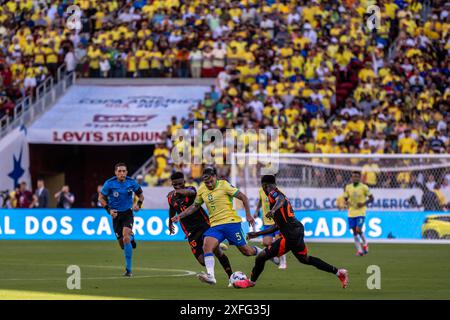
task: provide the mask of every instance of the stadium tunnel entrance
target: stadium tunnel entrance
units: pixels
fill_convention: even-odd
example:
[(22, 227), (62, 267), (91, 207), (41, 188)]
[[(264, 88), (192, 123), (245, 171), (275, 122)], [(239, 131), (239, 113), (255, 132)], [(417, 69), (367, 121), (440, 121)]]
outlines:
[(31, 181), (34, 190), (38, 178), (43, 177), (50, 194), (50, 207), (56, 207), (56, 201), (53, 195), (60, 190), (63, 184), (69, 185), (71, 191), (75, 196), (75, 202), (73, 207), (80, 208), (91, 208), (91, 197), (96, 192), (98, 184), (102, 184), (105, 180), (114, 175), (114, 165), (119, 162), (125, 162), (128, 166), (129, 175), (133, 174), (153, 153), (155, 145), (130, 145), (108, 146), (66, 145), (44, 144), (29, 144)]

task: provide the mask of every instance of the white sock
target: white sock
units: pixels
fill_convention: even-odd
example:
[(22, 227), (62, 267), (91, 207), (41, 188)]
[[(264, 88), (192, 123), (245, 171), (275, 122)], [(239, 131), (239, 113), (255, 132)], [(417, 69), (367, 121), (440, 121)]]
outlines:
[(361, 244), (360, 245), (359, 239), (357, 235), (354, 235), (354, 238), (355, 246), (358, 252), (361, 252), (362, 251)]
[(255, 250), (256, 250), (256, 254), (254, 255), (257, 255), (264, 250), (256, 246), (254, 246)]
[(280, 264), (286, 264), (286, 255), (282, 255), (280, 258)]
[(207, 271), (207, 273), (215, 277), (214, 271), (215, 259), (213, 254), (209, 255), (205, 255), (204, 260)]
[(361, 233), (360, 236), (361, 241), (363, 245), (366, 245), (367, 243), (365, 236)]

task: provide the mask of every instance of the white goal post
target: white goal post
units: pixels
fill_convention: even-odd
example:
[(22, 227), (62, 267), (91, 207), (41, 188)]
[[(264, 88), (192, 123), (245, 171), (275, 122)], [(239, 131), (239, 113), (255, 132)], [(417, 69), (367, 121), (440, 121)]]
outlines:
[(270, 168), (274, 169), (278, 185), (288, 196), (296, 212), (319, 211), (325, 214), (329, 211), (341, 211), (339, 198), (343, 193), (344, 186), (349, 182), (352, 171), (361, 171), (363, 182), (369, 186), (375, 198), (374, 203), (368, 207), (368, 211), (398, 214), (412, 212), (422, 213), (413, 215), (419, 220), (421, 225), (427, 222), (434, 227), (429, 230), (422, 226), (422, 237), (433, 239), (450, 239), (450, 154), (416, 154), (412, 155), (402, 154), (284, 154), (232, 153), (230, 180), (232, 184), (238, 187), (249, 197), (253, 209), (257, 201), (261, 178), (264, 169)]

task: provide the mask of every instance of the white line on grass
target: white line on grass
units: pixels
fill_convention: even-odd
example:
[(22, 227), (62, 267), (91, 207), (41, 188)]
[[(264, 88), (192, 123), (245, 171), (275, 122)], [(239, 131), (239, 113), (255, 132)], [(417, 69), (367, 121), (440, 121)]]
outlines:
[[(137, 267), (133, 270), (151, 271), (174, 272), (181, 272), (178, 274), (168, 275), (162, 274), (150, 275), (134, 276), (131, 278), (143, 278), (166, 277), (180, 277), (191, 276), (196, 274), (196, 272), (188, 270), (178, 269), (147, 268), (147, 267)], [(0, 278), (0, 281), (64, 281), (68, 278), (53, 278), (55, 279), (47, 278), (28, 279), (26, 278)], [(123, 276), (107, 276), (103, 277), (82, 277), (82, 280), (102, 280), (119, 279), (123, 279), (128, 278)], [(91, 265), (80, 265), (80, 268), (86, 267), (87, 268), (112, 269), (124, 269), (120, 266), (113, 266)], [(36, 266), (60, 266), (67, 267), (69, 264), (33, 264)], [(1, 263), (3, 264), (20, 265), (17, 263)]]

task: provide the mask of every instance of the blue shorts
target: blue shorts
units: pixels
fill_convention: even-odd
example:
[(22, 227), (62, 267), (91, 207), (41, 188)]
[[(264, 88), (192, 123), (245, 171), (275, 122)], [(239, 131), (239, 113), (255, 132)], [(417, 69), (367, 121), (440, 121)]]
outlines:
[[(279, 230), (276, 231), (272, 233), (263, 235), (262, 237), (271, 237), (275, 238), (276, 236), (280, 234)], [(263, 225), (262, 231), (263, 229), (263, 231), (268, 229), (274, 226), (272, 225)]]
[(241, 222), (237, 223), (233, 223), (223, 224), (211, 227), (203, 234), (204, 238), (209, 236), (217, 239), (220, 243), (227, 239), (230, 245), (241, 246), (245, 245), (246, 243), (245, 237), (241, 227)]
[(354, 218), (349, 217), (348, 220), (350, 230), (351, 229), (358, 227), (362, 229), (365, 220), (365, 216), (359, 216), (357, 217), (352, 217)]

